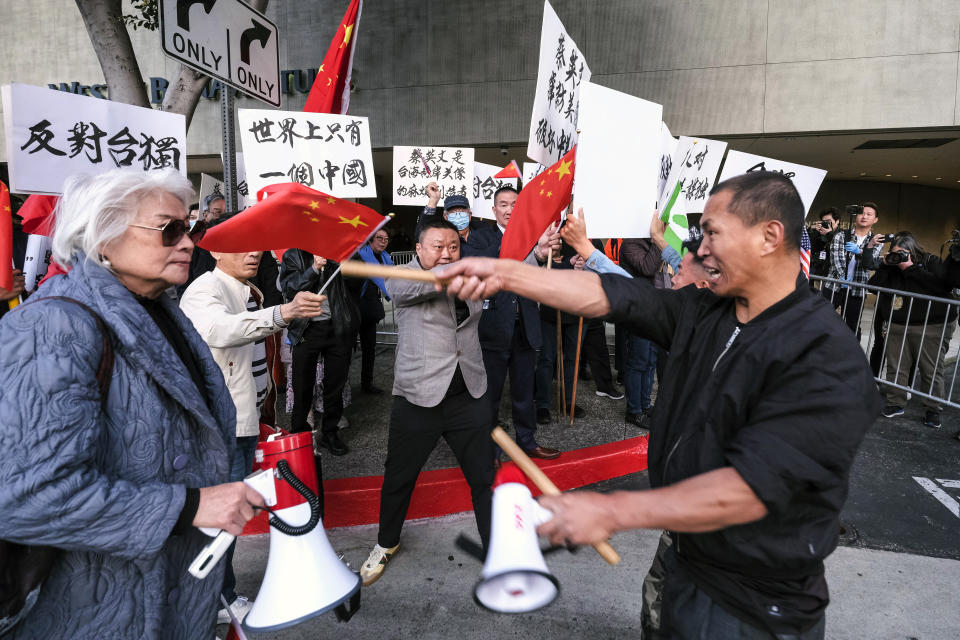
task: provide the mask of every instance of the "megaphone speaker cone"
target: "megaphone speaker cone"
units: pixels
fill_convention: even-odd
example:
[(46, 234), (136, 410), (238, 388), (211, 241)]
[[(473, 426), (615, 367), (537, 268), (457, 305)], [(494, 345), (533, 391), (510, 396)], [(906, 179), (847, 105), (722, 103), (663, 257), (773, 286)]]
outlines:
[(532, 570), (516, 570), (481, 579), (477, 584), (474, 591), (474, 597), (477, 603), (490, 610), (500, 613), (525, 613), (539, 609), (551, 603), (559, 594), (559, 581), (549, 573)]

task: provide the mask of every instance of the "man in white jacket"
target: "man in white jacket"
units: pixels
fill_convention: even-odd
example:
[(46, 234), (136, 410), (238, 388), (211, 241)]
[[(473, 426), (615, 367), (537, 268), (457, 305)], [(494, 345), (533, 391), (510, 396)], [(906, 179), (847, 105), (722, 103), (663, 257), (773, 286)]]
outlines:
[[(324, 296), (302, 291), (289, 303), (262, 309), (262, 293), (247, 280), (256, 275), (262, 252), (212, 253), (217, 265), (215, 269), (200, 276), (185, 290), (179, 304), (209, 348), (220, 369), (237, 408), (236, 444), (231, 471), (231, 481), (242, 481), (251, 471), (259, 433), (260, 408), (272, 382), (266, 360), (265, 337), (282, 330), (292, 319), (313, 317), (322, 314)], [(251, 606), (247, 598), (237, 596), (232, 565), (232, 545), (228, 553), (223, 594), (238, 618), (242, 618)], [(223, 608), (219, 615), (219, 623), (230, 623), (229, 613)]]

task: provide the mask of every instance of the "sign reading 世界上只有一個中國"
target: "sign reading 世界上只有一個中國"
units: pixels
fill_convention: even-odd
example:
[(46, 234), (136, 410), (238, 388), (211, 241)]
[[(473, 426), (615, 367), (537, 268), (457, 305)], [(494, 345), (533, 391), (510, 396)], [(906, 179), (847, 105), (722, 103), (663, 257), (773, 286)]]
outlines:
[(237, 118), (242, 144), (247, 186), (252, 198), (264, 186), (282, 182), (296, 182), (327, 194), (342, 198), (359, 198), (376, 197), (368, 121), (365, 117), (331, 114), (244, 109), (239, 109)]

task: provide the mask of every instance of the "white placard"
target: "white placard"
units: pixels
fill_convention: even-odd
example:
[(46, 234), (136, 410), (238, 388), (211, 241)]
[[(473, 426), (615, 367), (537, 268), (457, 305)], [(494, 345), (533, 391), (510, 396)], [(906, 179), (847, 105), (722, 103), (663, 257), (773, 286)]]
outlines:
[(38, 283), (47, 273), (52, 256), (51, 244), (53, 240), (49, 237), (41, 235), (29, 234), (27, 240), (27, 246), (25, 251), (23, 273), (25, 281), (25, 291), (29, 293), (35, 289)]
[(551, 166), (568, 152), (577, 142), (579, 99), (581, 84), (590, 80), (591, 72), (580, 50), (569, 36), (548, 1), (545, 1), (540, 44), (538, 77), (529, 133), (527, 153), (528, 157), (541, 164)]
[(472, 192), (474, 165), (474, 148), (435, 147), (425, 146), (394, 146), (393, 151), (393, 205), (424, 206), (428, 199), (426, 188), (429, 183), (437, 182), (441, 191), (441, 200), (449, 195), (457, 194), (469, 197)]
[(204, 213), (204, 204), (207, 197), (214, 194), (224, 195), (224, 186), (223, 182), (207, 174), (201, 173), (201, 184), (199, 194), (199, 210), (201, 217)]
[(679, 141), (670, 173), (665, 186), (661, 193), (658, 210), (663, 211), (664, 206), (671, 196), (678, 182), (685, 197), (687, 213), (701, 213), (715, 181), (727, 144), (726, 142), (694, 137), (681, 136)]
[(370, 142), (368, 118), (358, 116), (285, 111), (239, 109), (237, 118), (240, 130), (249, 195), (255, 200), (257, 191), (271, 184), (286, 182), (296, 182), (326, 194), (341, 198), (361, 198), (376, 197), (376, 191)]
[(537, 176), (547, 169), (547, 167), (541, 164), (524, 162), (522, 166), (523, 184), (525, 186)]
[(780, 172), (791, 179), (798, 191), (807, 213), (808, 213), (815, 197), (828, 171), (820, 169), (741, 152), (731, 149), (727, 154), (726, 160), (717, 182), (721, 182), (729, 178), (753, 171), (763, 170)]
[(75, 174), (98, 174), (121, 166), (148, 171), (172, 166), (186, 176), (186, 129), (183, 115), (18, 83), (2, 87), (3, 112), (11, 192), (60, 195), (65, 178)]
[(662, 199), (666, 184), (673, 167), (674, 162), (674, 158), (677, 152), (678, 140), (672, 136), (670, 131), (665, 122), (661, 122), (660, 161), (659, 174), (657, 190), (658, 197)]
[[(237, 196), (238, 200), (237, 205), (237, 210), (241, 211), (256, 203), (256, 193), (251, 194), (249, 190), (249, 186), (246, 180), (246, 169), (244, 163), (244, 156), (242, 152), (235, 152), (236, 166)], [(203, 182), (201, 182), (201, 192), (203, 189)], [(223, 161), (223, 155), (221, 151), (221, 157)], [(201, 198), (201, 210), (202, 208), (202, 196)], [(206, 174), (201, 174), (203, 178)], [(221, 182), (221, 192), (223, 187)]]
[(474, 171), (473, 188), (471, 200), (472, 204), (471, 211), (473, 217), (495, 220), (495, 216), (493, 212), (494, 196), (495, 191), (504, 186), (517, 187), (517, 178), (494, 178), (495, 174), (502, 170), (502, 167), (482, 163), (474, 162)]
[(573, 211), (584, 209), (587, 234), (591, 238), (648, 238), (650, 222), (657, 201), (657, 179), (661, 153), (660, 149), (662, 106), (633, 96), (590, 83), (584, 83), (581, 89), (580, 138), (576, 155), (576, 170)]

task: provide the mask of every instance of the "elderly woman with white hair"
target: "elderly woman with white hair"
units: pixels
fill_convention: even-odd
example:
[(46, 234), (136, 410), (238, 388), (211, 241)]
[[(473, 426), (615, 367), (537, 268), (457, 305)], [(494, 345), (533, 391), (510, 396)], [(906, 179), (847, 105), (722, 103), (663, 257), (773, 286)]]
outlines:
[(235, 406), (209, 349), (165, 290), (185, 281), (198, 229), (188, 230), (186, 204), (194, 192), (186, 178), (171, 170), (146, 173), (119, 169), (96, 176), (69, 179), (57, 211), (53, 246), (54, 258), (71, 270), (46, 282), (29, 301), (0, 320), (0, 440), (5, 459), (0, 468), (0, 539), (24, 545), (54, 547), (52, 568), (11, 633), (12, 638), (214, 638), (218, 598), (223, 579), (222, 563), (203, 581), (190, 576), (187, 567), (210, 539), (198, 527), (222, 528), (237, 535), (263, 502), (261, 496), (241, 482), (228, 483), (235, 429)]

